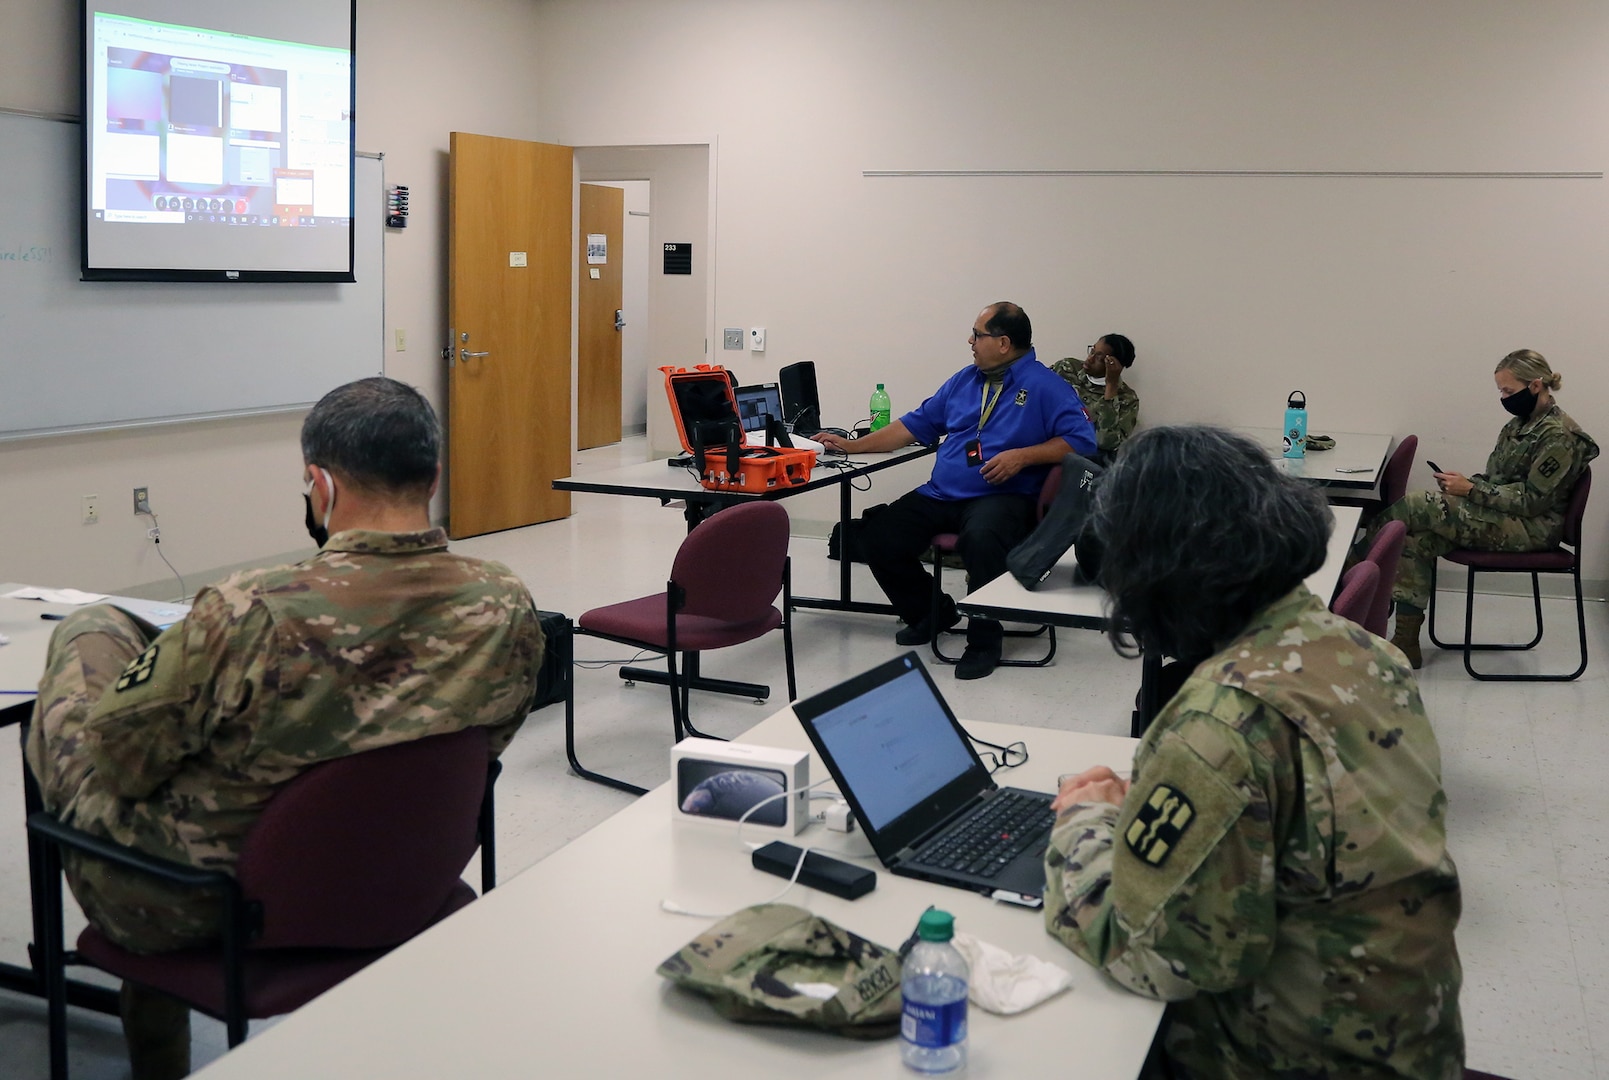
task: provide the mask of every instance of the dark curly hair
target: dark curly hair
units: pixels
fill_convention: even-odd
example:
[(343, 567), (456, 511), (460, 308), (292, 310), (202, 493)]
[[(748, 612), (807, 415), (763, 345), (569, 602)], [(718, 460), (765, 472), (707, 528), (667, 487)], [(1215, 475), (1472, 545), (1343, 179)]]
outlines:
[(1256, 612), (1293, 589), (1323, 563), (1333, 518), (1319, 490), (1276, 469), (1265, 451), (1248, 438), (1209, 426), (1177, 426), (1146, 429), (1129, 441), (1099, 484), (1093, 511), (1095, 528), (1105, 547), (1099, 578), (1109, 595), (1112, 641), (1119, 654), (1134, 655), (1137, 644), (1196, 663), (1215, 653), (1241, 632)]

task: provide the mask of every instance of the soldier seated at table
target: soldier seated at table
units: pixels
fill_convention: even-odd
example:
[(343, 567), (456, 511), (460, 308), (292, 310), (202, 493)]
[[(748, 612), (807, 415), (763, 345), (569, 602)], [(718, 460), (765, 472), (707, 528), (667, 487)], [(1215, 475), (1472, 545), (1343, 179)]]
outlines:
[(1067, 357), (1056, 362), (1051, 368), (1069, 383), (1079, 395), (1095, 427), (1100, 461), (1109, 462), (1126, 439), (1134, 433), (1139, 417), (1138, 393), (1125, 380), (1124, 373), (1135, 362), (1136, 352), (1132, 341), (1124, 335), (1113, 333), (1105, 335), (1089, 346), (1086, 358)]
[[(1165, 426), (1137, 434), (1103, 478), (1093, 515), (1106, 547), (1101, 580), (1111, 595), (1113, 626), (1130, 628), (1146, 649), (1199, 662), (1150, 727), (1136, 752), (1131, 781), (1101, 766), (1065, 780), (1053, 805), (1058, 814), (1046, 858), (1045, 920), (1049, 933), (1133, 991), (1170, 1002), (1146, 1077), (1237, 1080), (1252, 1077), (1361, 1077), (1402, 1080), (1461, 1080), (1464, 1048), (1459, 1007), (1461, 970), (1453, 936), (1460, 912), (1460, 882), (1444, 841), (1447, 810), (1437, 742), (1406, 659), (1386, 642), (1331, 613), (1302, 581), (1324, 562), (1332, 517), (1321, 494), (1279, 471), (1253, 441), (1214, 428)], [(1131, 645), (1114, 629), (1120, 653)]]
[[(544, 646), (536, 611), (525, 585), (504, 565), (448, 554), (445, 532), (430, 525), (428, 509), (439, 476), (440, 428), (430, 404), (411, 386), (372, 377), (332, 390), (310, 411), (301, 431), (306, 524), (322, 551), (300, 564), (240, 573), (198, 592), (189, 616), (162, 632), (112, 605), (85, 608), (56, 629), (24, 750), (48, 811), (67, 824), (159, 857), (208, 869), (232, 869), (246, 834), (280, 786), (321, 761), (477, 725), (488, 726), (494, 754), (503, 751), (526, 716)], [(204, 944), (217, 938), (221, 906), (215, 896), (174, 892), (152, 880), (68, 855), (67, 880), (90, 921), (115, 944), (149, 954)], [(135, 1078), (184, 1076), (189, 1069), (189, 1012), (181, 1003), (125, 982), (120, 1002)]]

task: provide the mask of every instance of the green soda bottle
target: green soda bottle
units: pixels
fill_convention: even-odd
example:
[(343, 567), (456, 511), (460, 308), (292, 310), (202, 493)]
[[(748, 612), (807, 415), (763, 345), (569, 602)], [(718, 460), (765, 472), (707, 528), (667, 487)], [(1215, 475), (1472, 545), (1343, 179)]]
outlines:
[(878, 383), (870, 398), (869, 406), (870, 414), (870, 430), (877, 431), (887, 426), (891, 420), (891, 403), (882, 383)]

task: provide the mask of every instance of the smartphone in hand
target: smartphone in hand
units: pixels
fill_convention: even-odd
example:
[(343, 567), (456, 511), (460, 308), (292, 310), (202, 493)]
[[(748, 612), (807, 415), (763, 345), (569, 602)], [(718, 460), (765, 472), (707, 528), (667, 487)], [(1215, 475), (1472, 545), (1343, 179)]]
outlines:
[(1443, 472), (1442, 468), (1433, 461), (1426, 459), (1426, 464), (1431, 468), (1433, 472), (1439, 473)]

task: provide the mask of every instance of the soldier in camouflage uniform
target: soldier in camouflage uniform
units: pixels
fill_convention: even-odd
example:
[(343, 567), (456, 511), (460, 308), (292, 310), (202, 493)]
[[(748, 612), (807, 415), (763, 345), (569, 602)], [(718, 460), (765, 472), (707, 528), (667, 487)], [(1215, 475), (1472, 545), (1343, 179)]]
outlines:
[(1109, 462), (1122, 443), (1134, 433), (1139, 414), (1138, 394), (1123, 380), (1123, 373), (1135, 361), (1135, 350), (1131, 340), (1120, 334), (1108, 334), (1089, 347), (1088, 356), (1082, 360), (1071, 357), (1057, 361), (1051, 368), (1075, 388), (1095, 427), (1101, 462)]
[(1470, 478), (1456, 472), (1435, 473), (1440, 492), (1412, 492), (1377, 516), (1350, 555), (1352, 563), (1364, 558), (1379, 529), (1388, 521), (1403, 520), (1408, 530), (1393, 592), (1397, 619), (1393, 641), (1418, 669), (1422, 663), (1419, 636), (1434, 580), (1437, 558), (1456, 548), (1506, 552), (1542, 551), (1560, 542), (1564, 514), (1578, 478), (1600, 451), (1596, 443), (1551, 398), (1563, 381), (1539, 353), (1526, 349), (1511, 353), (1499, 363), (1494, 376), (1505, 409), (1515, 415), (1502, 429), (1484, 471)]
[(1280, 474), (1250, 440), (1207, 428), (1159, 428), (1137, 436), (1102, 484), (1095, 513), (1109, 553), (1102, 572), (1119, 620), (1128, 622), (1148, 649), (1202, 660), (1152, 724), (1136, 754), (1132, 783), (1101, 767), (1066, 780), (1055, 804), (1058, 816), (1046, 857), (1046, 926), (1050, 933), (1128, 988), (1171, 1003), (1148, 1073), (1178, 1080), (1339, 1077), (1456, 1080), (1462, 1076), (1461, 971), (1453, 937), (1460, 910), (1459, 880), (1445, 845), (1446, 800), (1439, 776), (1439, 750), (1406, 659), (1388, 643), (1329, 613), (1301, 582), (1323, 559), (1331, 518), (1321, 496)]
[[(304, 563), (237, 574), (200, 592), (188, 617), (162, 632), (112, 606), (89, 607), (67, 618), (55, 633), (25, 749), (48, 810), (69, 825), (167, 859), (210, 869), (231, 869), (250, 828), (279, 787), (318, 762), (470, 726), (488, 726), (494, 753), (501, 753), (526, 717), (544, 647), (538, 619), (526, 586), (505, 566), (448, 554), (444, 531), (430, 527), (427, 505), (438, 475), (439, 427), (427, 401), (406, 385), (376, 377), (336, 389), (310, 411), (302, 431), (309, 527), (323, 549)], [(171, 891), (149, 879), (68, 857), (68, 881), (90, 921), (115, 942), (137, 952), (170, 951), (215, 939), (220, 909), (215, 898)], [(188, 1013), (174, 1001), (124, 986), (124, 1014), (136, 1076), (184, 1075), (188, 1068)]]

